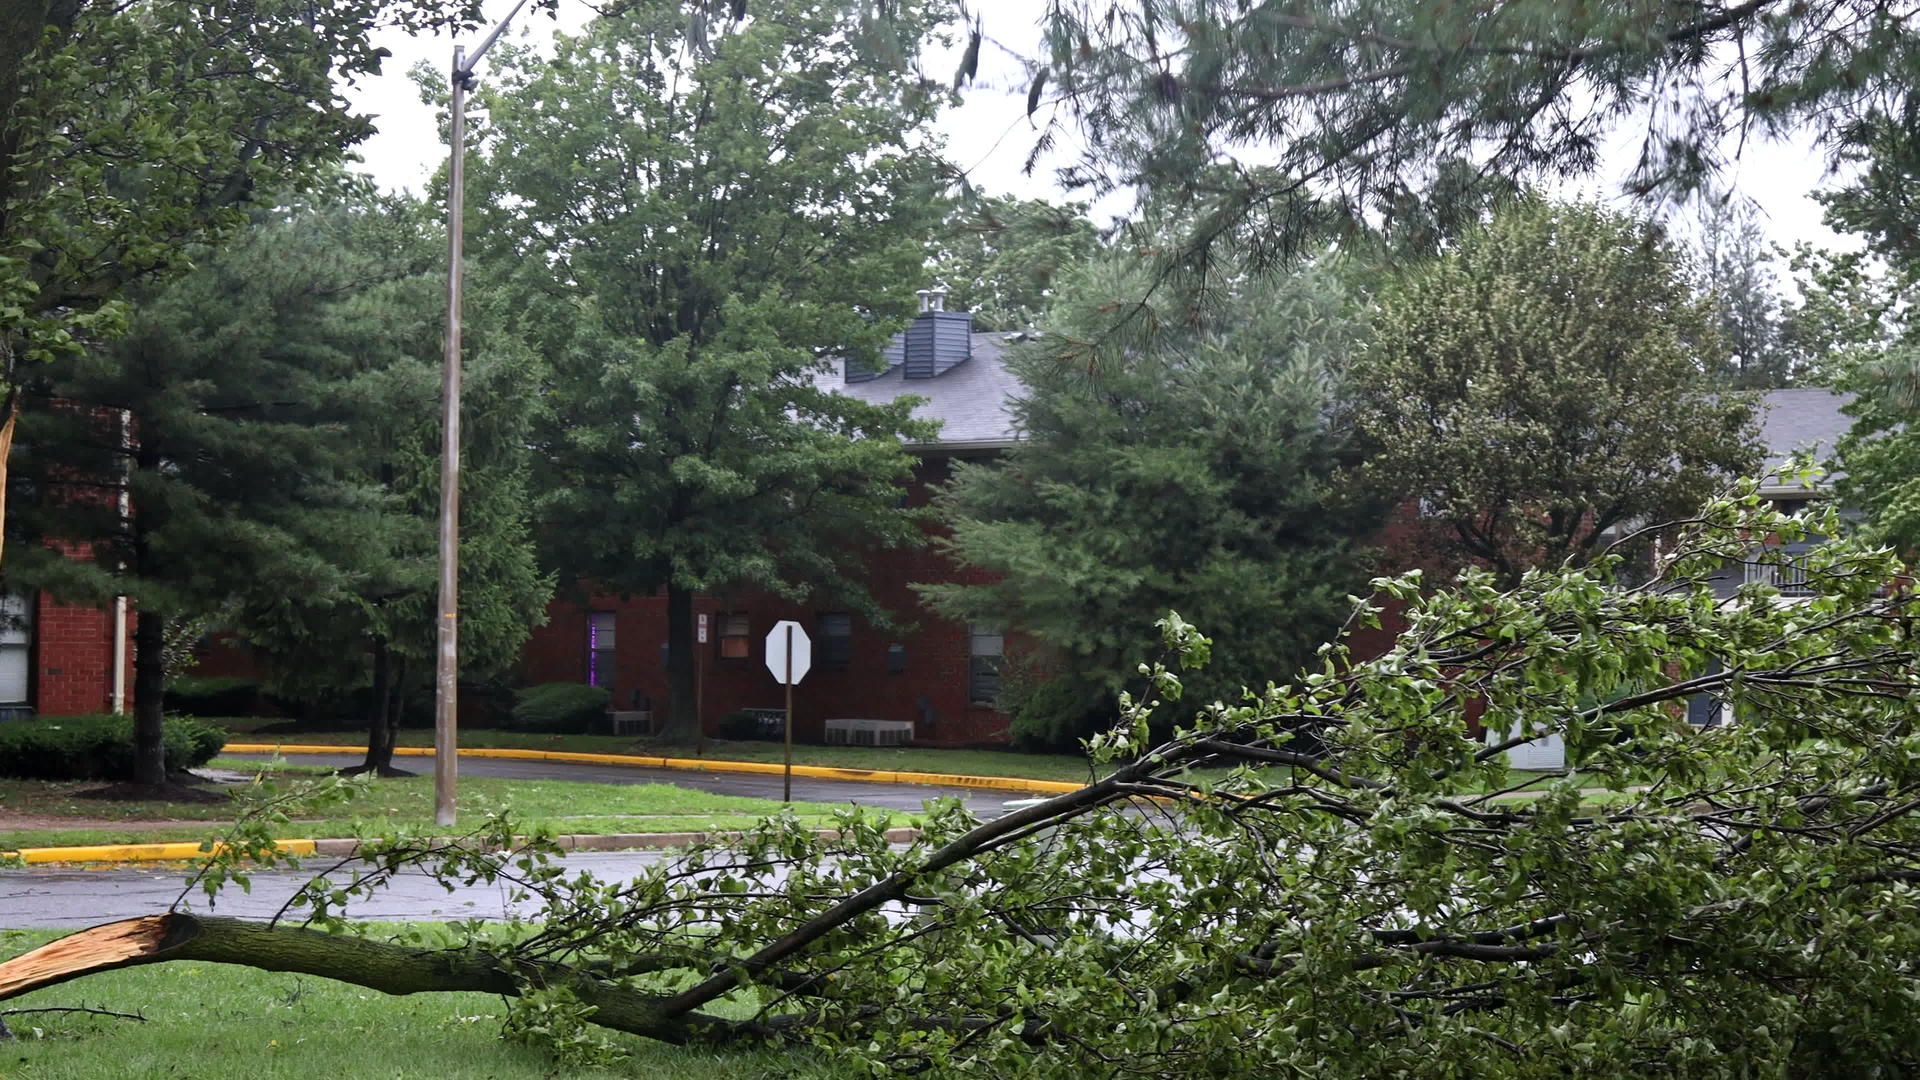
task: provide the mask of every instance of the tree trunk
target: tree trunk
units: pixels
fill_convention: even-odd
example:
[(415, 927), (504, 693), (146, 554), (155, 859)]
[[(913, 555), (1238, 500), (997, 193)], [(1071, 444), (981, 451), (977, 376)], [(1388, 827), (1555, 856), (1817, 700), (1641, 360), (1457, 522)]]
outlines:
[[(0, 423), (0, 549), (4, 548), (8, 470), (20, 409), (20, 397), (18, 389), (9, 374), (4, 406), (0, 405), (4, 412), (4, 421)], [(12, 366), (9, 357), (3, 367), (10, 372)]]
[(693, 591), (670, 585), (667, 590), (668, 638), (668, 674), (669, 696), (666, 721), (659, 731), (663, 738), (677, 744), (694, 742), (699, 734), (696, 701), (695, 671), (693, 662), (694, 636)]
[(163, 698), (165, 674), (165, 618), (157, 612), (143, 609), (136, 614), (134, 638), (134, 784), (160, 786), (167, 782), (165, 758)]
[(375, 635), (373, 642), (373, 666), (368, 734), (368, 747), (365, 759), (360, 766), (346, 770), (348, 774), (371, 773), (378, 776), (406, 776), (412, 773), (394, 768), (392, 761), (399, 723), (398, 710), (395, 703), (395, 678), (393, 658), (384, 635)]
[[(661, 1008), (664, 998), (633, 989), (630, 979), (520, 958), (511, 963), (526, 981), (513, 979), (508, 963), (483, 951), (411, 948), (368, 939), (242, 919), (172, 913), (118, 921), (77, 932), (0, 964), (0, 1002), (94, 973), (177, 960), (229, 963), (270, 971), (297, 972), (354, 984), (394, 995), (428, 992), (475, 992), (516, 997), (523, 985), (565, 984), (593, 1009), (592, 1022), (606, 1027), (672, 1043), (715, 1042), (742, 1035), (771, 1033), (766, 1025), (720, 1019), (696, 1013), (673, 1014)], [(641, 972), (649, 968), (643, 957), (635, 966)]]

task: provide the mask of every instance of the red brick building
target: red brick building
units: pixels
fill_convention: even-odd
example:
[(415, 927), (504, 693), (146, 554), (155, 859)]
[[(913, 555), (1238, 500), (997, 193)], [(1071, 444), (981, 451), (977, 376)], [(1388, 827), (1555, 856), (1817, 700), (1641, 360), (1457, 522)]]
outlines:
[[(132, 614), (124, 597), (102, 609), (61, 602), (42, 591), (0, 594), (0, 720), (36, 715), (78, 715), (129, 711), (132, 704)], [(84, 410), (111, 437), (114, 431), (123, 445), (131, 437), (130, 418), (119, 409)], [(90, 485), (71, 489), (67, 497), (118, 506), (122, 516), (126, 511), (126, 490), (108, 491)], [(92, 560), (95, 549), (87, 543), (56, 543), (52, 546), (70, 559)]]
[[(694, 611), (706, 617), (709, 635), (700, 649), (701, 713), (707, 732), (719, 734), (722, 717), (747, 709), (781, 709), (784, 692), (765, 666), (765, 636), (780, 619), (797, 621), (812, 639), (812, 668), (794, 692), (795, 737), (819, 741), (830, 719), (911, 721), (916, 744), (951, 746), (1005, 743), (1009, 719), (988, 704), (996, 694), (1003, 640), (997, 628), (942, 619), (923, 608), (911, 584), (965, 579), (964, 573), (930, 547), (877, 553), (869, 565), (868, 585), (876, 601), (903, 625), (896, 631), (882, 630), (844, 608), (799, 605), (761, 593), (697, 598)], [(910, 394), (928, 399), (915, 415), (944, 421), (938, 441), (915, 446), (920, 458), (907, 503), (922, 506), (949, 474), (954, 461), (992, 457), (1013, 444), (1015, 436), (1006, 406), (1019, 386), (1001, 362), (1007, 334), (972, 332), (970, 313), (944, 311), (939, 293), (926, 293), (922, 312), (887, 352), (885, 370), (847, 372), (842, 363), (828, 376), (835, 391), (878, 402)], [(586, 603), (556, 601), (526, 647), (518, 673), (529, 683), (572, 681), (610, 687), (616, 709), (666, 709), (666, 596), (625, 598), (592, 594)]]

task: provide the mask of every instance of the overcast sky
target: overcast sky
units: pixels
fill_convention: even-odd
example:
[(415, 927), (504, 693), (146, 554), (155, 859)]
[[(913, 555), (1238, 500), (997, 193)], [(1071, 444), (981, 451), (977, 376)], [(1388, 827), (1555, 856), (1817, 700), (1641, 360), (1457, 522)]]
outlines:
[[(937, 124), (946, 141), (948, 157), (985, 191), (1057, 200), (1064, 198), (1045, 162), (1029, 176), (1021, 171), (1038, 135), (1024, 115), (1025, 83), (1023, 68), (1007, 51), (991, 42), (982, 49), (977, 84), (967, 92), (963, 105), (946, 111)], [(431, 109), (423, 104), (407, 72), (422, 59), (444, 71), (450, 64), (452, 39), (391, 36), (380, 42), (394, 53), (382, 75), (348, 91), (357, 109), (376, 115), (379, 133), (359, 147), (365, 167), (385, 187), (420, 190), (447, 155)], [(1726, 176), (1740, 195), (1755, 202), (1773, 239), (1784, 246), (1803, 240), (1830, 247), (1856, 247), (1852, 238), (1836, 236), (1821, 223), (1821, 208), (1808, 195), (1829, 183), (1823, 159), (1808, 146), (1750, 139)], [(974, 0), (990, 38), (1024, 52), (1038, 48), (1032, 0)], [(550, 38), (555, 28), (578, 29), (593, 13), (583, 0), (559, 0), (559, 22), (542, 13), (521, 12), (508, 36), (536, 41)], [(1632, 161), (1632, 134), (1623, 132), (1608, 159), (1618, 167), (1572, 188), (1570, 192), (1628, 204), (1618, 185)], [(957, 65), (958, 49), (929, 56), (926, 69), (940, 76)], [(488, 13), (497, 20), (512, 7), (512, 0), (487, 0)], [(1095, 209), (1108, 215), (1126, 210), (1125, 199), (1115, 198)], [(483, 34), (475, 33), (462, 39), (471, 49)]]

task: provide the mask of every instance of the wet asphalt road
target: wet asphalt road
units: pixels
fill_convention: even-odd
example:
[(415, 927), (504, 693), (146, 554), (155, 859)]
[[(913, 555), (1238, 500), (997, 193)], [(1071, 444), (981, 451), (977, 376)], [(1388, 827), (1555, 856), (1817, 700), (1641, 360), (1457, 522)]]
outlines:
[[(188, 872), (180, 866), (147, 864), (101, 869), (39, 868), (0, 871), (0, 929), (77, 929), (101, 923), (165, 912), (181, 893)], [(405, 921), (500, 917), (505, 912), (505, 890), (497, 886), (466, 886), (451, 894), (424, 874), (403, 874), (387, 889), (353, 905), (353, 917), (385, 921)], [(190, 894), (188, 911), (265, 919), (273, 915), (309, 876), (306, 872), (253, 873), (250, 893), (232, 885), (220, 893), (216, 907), (208, 908), (202, 892)], [(626, 880), (664, 856), (660, 851), (574, 852), (564, 860), (569, 869), (587, 870), (604, 880)], [(304, 861), (311, 871), (329, 867), (335, 860), (317, 857)]]
[[(0, 871), (0, 929), (74, 928), (165, 911), (180, 893), (187, 872), (179, 866), (132, 865), (89, 869), (33, 867)], [(780, 775), (720, 773), (484, 758), (462, 758), (460, 775), (630, 784), (663, 783), (699, 790), (779, 800), (782, 782)], [(354, 907), (357, 918), (397, 921), (501, 916), (504, 910), (504, 892), (496, 887), (470, 887), (451, 895), (424, 875), (404, 875), (392, 888)], [(999, 816), (1005, 803), (1033, 797), (1025, 794), (925, 785), (881, 784), (794, 777), (794, 799), (818, 802), (847, 802), (899, 810), (918, 810), (925, 799), (946, 796), (961, 797), (977, 815)], [(214, 911), (225, 915), (270, 917), (307, 876), (303, 873), (255, 873), (251, 894), (232, 887), (223, 892)], [(626, 879), (663, 856), (657, 851), (575, 852), (565, 857), (568, 866), (588, 870), (605, 879)], [(290, 762), (338, 768), (359, 764), (362, 755), (286, 755)], [(396, 764), (413, 771), (432, 772), (432, 756), (396, 758)], [(194, 893), (191, 910), (204, 911), (204, 898)], [(244, 760), (267, 760), (267, 755), (227, 755)], [(328, 860), (312, 859), (308, 867), (328, 866)]]
[[(782, 777), (778, 774), (728, 773), (488, 758), (461, 757), (458, 775), (467, 776), (625, 784), (662, 783), (703, 791), (778, 800), (782, 797)], [(984, 817), (999, 816), (1005, 803), (1035, 797), (1024, 793), (983, 791), (957, 787), (827, 780), (796, 776), (792, 782), (795, 801), (847, 803), (898, 810), (917, 811), (925, 800), (940, 797), (960, 797), (973, 812)], [(286, 754), (288, 763), (339, 768), (361, 764), (363, 754), (334, 755)], [(433, 772), (433, 756), (395, 756), (397, 767), (425, 774)], [(269, 755), (227, 754), (237, 760), (269, 760)]]

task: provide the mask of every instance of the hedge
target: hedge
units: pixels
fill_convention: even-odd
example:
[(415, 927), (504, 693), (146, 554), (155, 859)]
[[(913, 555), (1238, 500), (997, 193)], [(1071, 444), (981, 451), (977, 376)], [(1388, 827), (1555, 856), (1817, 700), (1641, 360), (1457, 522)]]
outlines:
[(574, 734), (586, 732), (603, 717), (610, 699), (610, 690), (585, 684), (557, 682), (539, 685), (518, 691), (511, 713), (510, 730), (533, 732)]
[[(52, 717), (0, 723), (0, 775), (30, 779), (131, 781), (134, 777), (133, 721), (130, 716), (96, 715)], [(197, 767), (212, 759), (226, 743), (228, 733), (190, 719), (169, 718), (165, 725), (166, 766), (169, 773)]]
[(184, 713), (193, 716), (247, 716), (255, 713), (259, 705), (261, 686), (256, 680), (238, 677), (209, 677), (177, 676), (167, 681), (163, 695), (163, 706), (169, 712)]

